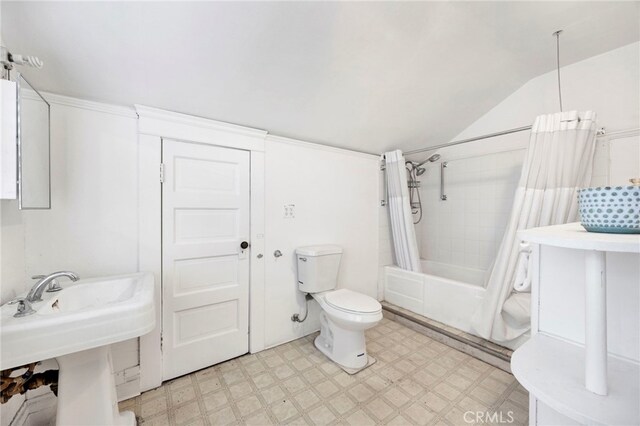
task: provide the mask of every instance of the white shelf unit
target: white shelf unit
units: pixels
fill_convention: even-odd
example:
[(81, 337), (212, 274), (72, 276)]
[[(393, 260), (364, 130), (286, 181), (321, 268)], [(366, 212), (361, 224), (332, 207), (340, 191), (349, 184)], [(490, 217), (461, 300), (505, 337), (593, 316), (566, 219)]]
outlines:
[(518, 235), (520, 239), (528, 242), (559, 247), (607, 252), (619, 252), (640, 253), (640, 234), (612, 234), (588, 232), (578, 223), (570, 223), (568, 224), (558, 225), (535, 228), (519, 231)]
[(539, 399), (550, 407), (572, 419), (584, 424), (623, 425), (636, 425), (640, 416), (640, 391), (638, 384), (640, 369), (636, 363), (608, 356), (608, 396), (598, 395), (586, 389), (584, 383), (585, 355), (582, 347), (539, 332), (517, 350), (512, 357), (511, 364), (512, 372), (521, 384)]
[[(519, 239), (539, 245), (581, 251), (583, 260), (580, 277), (576, 276), (575, 283), (564, 282), (565, 286), (584, 284), (584, 315), (572, 315), (572, 300), (554, 301), (566, 305), (567, 314), (564, 320), (584, 321), (584, 346), (574, 343), (580, 338), (574, 334), (565, 336), (539, 328), (545, 310), (540, 308), (540, 288), (546, 285), (562, 285), (562, 282), (550, 283), (541, 278), (540, 269), (545, 267), (541, 262), (540, 248), (535, 249), (537, 262), (532, 291), (532, 338), (514, 353), (512, 360), (512, 370), (517, 379), (529, 390), (534, 398), (567, 417), (583, 424), (640, 424), (640, 380), (639, 355), (634, 353), (632, 359), (609, 355), (607, 343), (607, 253), (640, 253), (640, 235), (589, 233), (582, 228), (578, 222), (569, 224), (536, 228), (519, 232)], [(547, 257), (547, 268), (563, 268), (562, 260)], [(640, 256), (633, 260), (640, 266)], [(550, 294), (548, 286), (543, 294)], [(535, 424), (535, 411), (531, 422)]]

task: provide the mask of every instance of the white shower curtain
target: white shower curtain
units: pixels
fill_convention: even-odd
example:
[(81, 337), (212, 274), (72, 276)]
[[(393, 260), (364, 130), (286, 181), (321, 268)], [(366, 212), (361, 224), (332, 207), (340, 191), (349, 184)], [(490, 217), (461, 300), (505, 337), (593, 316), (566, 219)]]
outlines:
[(415, 231), (409, 198), (409, 192), (407, 184), (407, 174), (404, 157), (401, 150), (395, 150), (384, 154), (385, 160), (388, 203), (389, 214), (396, 261), (398, 266), (409, 271), (421, 272), (421, 267)]
[(532, 127), (530, 139), (518, 187), (516, 191), (510, 218), (493, 266), (487, 281), (485, 297), (473, 316), (472, 325), (476, 332), (482, 337), (496, 341), (509, 341), (523, 334), (529, 329), (529, 325), (516, 325), (506, 322), (502, 312), (503, 304), (512, 293), (519, 250), (519, 241), (516, 234), (518, 230), (542, 226), (573, 222), (577, 220), (577, 189), (587, 186), (590, 182), (595, 148), (596, 124), (596, 114), (591, 111), (580, 113), (573, 111), (538, 116)]

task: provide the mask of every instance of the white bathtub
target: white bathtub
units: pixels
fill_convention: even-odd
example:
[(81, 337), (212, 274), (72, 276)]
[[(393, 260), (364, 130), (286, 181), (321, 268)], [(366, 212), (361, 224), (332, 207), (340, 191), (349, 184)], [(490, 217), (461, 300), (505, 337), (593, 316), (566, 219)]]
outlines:
[(430, 261), (422, 260), (421, 264), (423, 273), (408, 272), (395, 266), (385, 266), (384, 299), (388, 302), (466, 332), (474, 334), (471, 328), (471, 317), (480, 303), (485, 293), (484, 284), (486, 271)]

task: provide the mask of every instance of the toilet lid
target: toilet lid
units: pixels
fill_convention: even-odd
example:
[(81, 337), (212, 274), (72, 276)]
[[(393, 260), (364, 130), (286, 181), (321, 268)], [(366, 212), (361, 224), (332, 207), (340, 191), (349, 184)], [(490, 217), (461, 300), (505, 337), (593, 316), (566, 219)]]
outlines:
[(373, 313), (381, 311), (381, 304), (376, 300), (366, 295), (345, 289), (341, 289), (327, 293), (325, 297), (327, 304), (341, 310), (357, 313)]

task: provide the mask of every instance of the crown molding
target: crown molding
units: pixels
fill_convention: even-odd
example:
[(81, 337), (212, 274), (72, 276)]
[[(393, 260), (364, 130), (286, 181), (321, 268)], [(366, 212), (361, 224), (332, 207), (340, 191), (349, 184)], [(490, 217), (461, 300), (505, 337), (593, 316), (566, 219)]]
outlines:
[(260, 138), (264, 138), (267, 135), (268, 131), (233, 124), (215, 120), (160, 109), (136, 104), (135, 109), (140, 119), (159, 120), (166, 123), (170, 123), (205, 129), (220, 132), (219, 131)]
[(268, 134), (266, 137), (266, 141), (271, 141), (276, 142), (313, 149), (337, 153), (340, 154), (378, 160), (380, 159), (380, 155), (361, 151), (357, 151), (350, 149), (341, 148), (329, 145), (310, 142), (300, 140), (276, 135)]
[(116, 105), (93, 101), (86, 100), (48, 92), (40, 92), (48, 103), (66, 106), (88, 110), (137, 119), (138, 117), (135, 110), (131, 107)]

